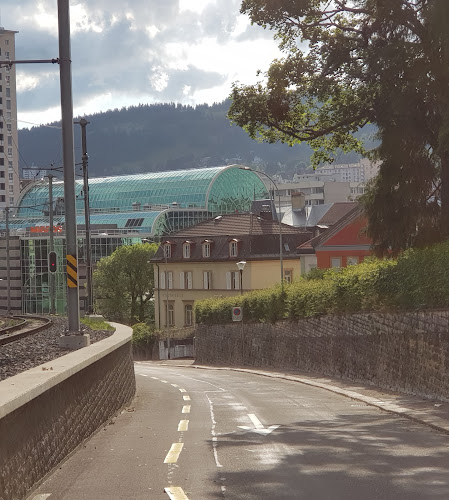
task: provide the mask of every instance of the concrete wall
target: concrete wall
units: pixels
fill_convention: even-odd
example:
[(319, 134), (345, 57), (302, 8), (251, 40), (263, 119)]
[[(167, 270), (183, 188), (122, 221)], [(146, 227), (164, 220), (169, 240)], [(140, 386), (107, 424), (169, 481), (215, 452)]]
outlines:
[(315, 373), (354, 380), (401, 392), (410, 393), (449, 401), (449, 311), (437, 311), (381, 314), (373, 313), (336, 316), (332, 315), (301, 320), (297, 322), (280, 322), (274, 325), (262, 324), (199, 325), (196, 332), (196, 362), (220, 365), (241, 365)]
[(23, 499), (39, 481), (122, 408), (131, 401), (135, 393), (135, 379), (131, 348), (131, 328), (112, 323), (117, 329), (111, 337), (0, 382), (0, 500)]

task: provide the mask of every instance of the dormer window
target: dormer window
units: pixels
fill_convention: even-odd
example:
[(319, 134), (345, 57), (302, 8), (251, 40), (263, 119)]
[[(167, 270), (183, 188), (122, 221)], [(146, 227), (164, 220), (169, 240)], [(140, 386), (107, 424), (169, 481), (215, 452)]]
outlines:
[(191, 246), (190, 242), (184, 242), (183, 245), (183, 258), (188, 259), (191, 257)]
[(229, 242), (229, 256), (232, 257), (237, 257), (238, 255), (238, 246), (239, 240), (235, 239), (234, 239)]
[(211, 253), (211, 248), (212, 240), (204, 240), (202, 244), (202, 256), (203, 258), (207, 258), (210, 257)]
[(170, 258), (171, 256), (171, 244), (167, 242), (168, 243), (165, 243), (163, 247), (164, 251), (164, 257), (166, 258)]

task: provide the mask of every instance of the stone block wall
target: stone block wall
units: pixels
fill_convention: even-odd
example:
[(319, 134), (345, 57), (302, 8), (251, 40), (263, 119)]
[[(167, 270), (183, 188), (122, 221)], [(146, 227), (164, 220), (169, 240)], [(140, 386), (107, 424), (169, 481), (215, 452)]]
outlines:
[(0, 419), (0, 500), (17, 500), (25, 498), (33, 487), (86, 439), (105, 424), (125, 405), (130, 403), (135, 393), (135, 379), (130, 340), (88, 364), (41, 394), (20, 406)]
[(332, 315), (306, 319), (295, 322), (284, 321), (273, 324), (260, 323), (256, 324), (199, 325), (196, 334), (196, 362), (220, 365), (248, 366), (281, 370), (294, 370), (338, 377), (371, 384), (392, 390), (445, 400), (449, 400), (449, 310), (400, 313), (368, 313), (349, 315)]

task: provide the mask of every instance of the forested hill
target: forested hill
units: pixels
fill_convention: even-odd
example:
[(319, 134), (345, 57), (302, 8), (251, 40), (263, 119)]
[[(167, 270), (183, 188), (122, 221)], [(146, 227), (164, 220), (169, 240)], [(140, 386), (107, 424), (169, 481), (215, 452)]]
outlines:
[[(226, 101), (213, 105), (200, 105), (195, 107), (176, 104), (141, 105), (124, 109), (117, 109), (84, 117), (91, 123), (87, 127), (87, 147), (89, 159), (89, 177), (162, 171), (240, 163), (262, 168), (269, 173), (283, 173), (287, 178), (309, 165), (310, 149), (305, 143), (291, 148), (282, 144), (262, 144), (252, 140), (240, 127), (231, 125), (226, 115), (230, 102)], [(56, 167), (62, 163), (61, 131), (56, 122), (53, 128), (45, 126), (19, 130), (20, 166), (47, 168), (53, 163)], [(74, 125), (75, 135), (75, 162), (81, 163), (81, 146), (80, 125)], [(357, 160), (354, 155), (344, 161)]]

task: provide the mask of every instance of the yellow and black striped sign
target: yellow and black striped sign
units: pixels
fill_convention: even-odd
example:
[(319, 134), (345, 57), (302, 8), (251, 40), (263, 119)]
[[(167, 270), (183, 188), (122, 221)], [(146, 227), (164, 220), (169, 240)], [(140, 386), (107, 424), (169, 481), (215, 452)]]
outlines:
[(67, 260), (67, 284), (69, 288), (77, 288), (78, 284), (78, 283), (77, 260), (75, 256), (69, 255), (66, 256)]

